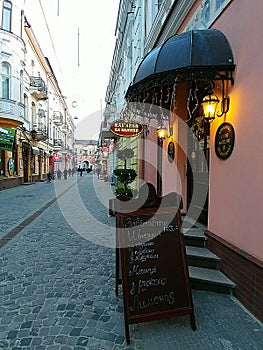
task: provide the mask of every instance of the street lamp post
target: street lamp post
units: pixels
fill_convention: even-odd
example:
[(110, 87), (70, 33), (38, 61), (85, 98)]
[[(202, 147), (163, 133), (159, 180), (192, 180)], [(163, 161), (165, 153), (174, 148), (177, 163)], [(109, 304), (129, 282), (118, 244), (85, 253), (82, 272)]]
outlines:
[(157, 129), (158, 144), (157, 142), (158, 147), (157, 152), (157, 195), (160, 196), (162, 195), (162, 158), (163, 146), (163, 142), (167, 136), (167, 129), (163, 126), (162, 126)]

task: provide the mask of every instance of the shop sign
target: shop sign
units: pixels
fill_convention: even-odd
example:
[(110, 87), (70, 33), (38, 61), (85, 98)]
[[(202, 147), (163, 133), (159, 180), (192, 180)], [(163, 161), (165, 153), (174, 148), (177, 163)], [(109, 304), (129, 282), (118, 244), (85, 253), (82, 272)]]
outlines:
[(62, 160), (60, 156), (54, 156), (54, 162), (62, 162)]
[(111, 125), (110, 130), (115, 134), (119, 136), (126, 137), (136, 136), (140, 134), (142, 132), (143, 128), (144, 127), (140, 124), (135, 122), (129, 122), (119, 119), (121, 120), (117, 120)]
[(231, 156), (234, 146), (235, 138), (235, 134), (233, 125), (227, 122), (223, 122), (218, 128), (216, 132), (215, 139), (215, 152), (218, 157), (219, 158), (224, 160)]
[(0, 127), (0, 150), (12, 151), (15, 137), (16, 130), (12, 128), (4, 128)]

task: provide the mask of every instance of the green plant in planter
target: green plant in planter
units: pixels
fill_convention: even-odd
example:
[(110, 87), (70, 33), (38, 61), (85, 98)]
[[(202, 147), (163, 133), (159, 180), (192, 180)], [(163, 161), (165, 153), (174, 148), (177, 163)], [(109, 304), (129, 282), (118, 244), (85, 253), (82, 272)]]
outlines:
[(115, 169), (114, 171), (114, 175), (117, 177), (119, 182), (123, 184), (123, 188), (117, 188), (116, 191), (117, 194), (121, 194), (125, 195), (129, 197), (133, 197), (132, 192), (128, 185), (134, 181), (137, 175), (136, 171), (133, 169)]
[(133, 169), (127, 169), (126, 166), (127, 159), (129, 159), (133, 157), (134, 153), (132, 149), (126, 148), (128, 149), (119, 150), (117, 153), (117, 157), (122, 160), (124, 161), (124, 169), (115, 169), (113, 173), (118, 178), (118, 182), (119, 182), (124, 185), (122, 186), (124, 187), (117, 187), (116, 192), (116, 194), (122, 194), (126, 196), (131, 197), (133, 196), (132, 192), (128, 185), (134, 181), (137, 175), (136, 171)]

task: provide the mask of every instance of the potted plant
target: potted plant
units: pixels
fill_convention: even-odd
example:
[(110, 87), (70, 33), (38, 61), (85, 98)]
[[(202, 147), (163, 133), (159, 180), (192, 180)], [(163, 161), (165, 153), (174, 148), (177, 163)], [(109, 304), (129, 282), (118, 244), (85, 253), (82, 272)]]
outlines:
[(127, 160), (133, 157), (134, 153), (132, 149), (128, 148), (124, 149), (117, 152), (117, 157), (122, 160), (124, 161), (124, 168), (119, 169), (115, 169), (113, 173), (117, 177), (118, 181), (118, 182), (122, 184), (122, 186), (117, 186), (116, 191), (117, 195), (121, 194), (131, 198), (132, 197), (133, 197), (132, 191), (128, 185), (134, 181), (137, 175), (136, 171), (133, 169), (127, 169)]

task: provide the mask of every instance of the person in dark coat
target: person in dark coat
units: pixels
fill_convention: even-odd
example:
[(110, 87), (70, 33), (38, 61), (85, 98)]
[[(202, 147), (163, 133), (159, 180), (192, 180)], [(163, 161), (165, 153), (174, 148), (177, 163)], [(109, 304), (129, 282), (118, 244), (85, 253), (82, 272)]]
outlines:
[(57, 172), (57, 178), (60, 179), (61, 179), (62, 173), (60, 169), (58, 169)]

